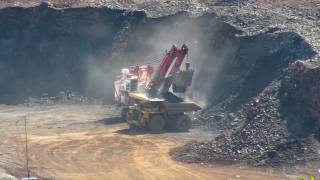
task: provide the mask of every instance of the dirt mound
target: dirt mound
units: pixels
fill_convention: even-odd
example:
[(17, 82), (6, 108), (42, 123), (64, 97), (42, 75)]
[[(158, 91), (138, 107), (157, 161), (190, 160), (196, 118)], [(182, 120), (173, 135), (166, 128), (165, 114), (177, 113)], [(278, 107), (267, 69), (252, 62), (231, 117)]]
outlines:
[[(308, 68), (302, 61), (298, 61), (288, 68), (286, 75), (281, 80), (277, 80), (273, 82), (263, 91), (259, 95), (252, 99), (251, 103), (241, 109), (240, 112), (245, 120), (243, 127), (229, 135), (222, 135), (216, 138), (212, 141), (202, 142), (193, 142), (173, 151), (172, 155), (179, 160), (189, 162), (211, 162), (215, 161), (230, 162), (243, 162), (259, 166), (263, 165), (272, 166), (295, 165), (299, 163), (305, 163), (312, 160), (315, 161), (319, 159), (319, 155), (317, 149), (317, 142), (313, 137), (317, 137), (318, 119), (311, 120), (302, 116), (295, 116), (295, 111), (285, 111), (286, 107), (295, 107), (289, 99), (294, 99), (294, 102), (304, 102), (297, 107), (304, 107), (305, 111), (299, 111), (300, 114), (312, 114), (307, 111), (313, 109), (319, 104), (313, 103), (313, 99), (306, 99), (312, 90), (319, 92), (318, 83), (309, 83), (315, 81), (310, 81), (304, 80), (299, 83), (295, 82), (297, 76), (309, 79), (312, 77), (316, 79), (319, 72), (319, 68)], [(292, 95), (291, 88), (298, 89), (304, 87), (307, 89), (300, 91), (301, 95)], [(317, 109), (315, 114), (319, 113), (319, 109)], [(297, 89), (292, 92), (299, 92)], [(311, 76), (305, 75), (311, 73)]]

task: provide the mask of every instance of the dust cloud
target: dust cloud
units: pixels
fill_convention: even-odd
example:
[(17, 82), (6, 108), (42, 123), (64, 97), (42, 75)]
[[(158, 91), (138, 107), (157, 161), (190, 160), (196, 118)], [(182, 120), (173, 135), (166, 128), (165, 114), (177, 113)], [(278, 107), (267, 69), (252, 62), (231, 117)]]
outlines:
[(230, 53), (233, 43), (225, 44), (229, 38), (228, 30), (224, 30), (227, 25), (220, 21), (216, 20), (215, 16), (210, 14), (199, 17), (191, 17), (184, 13), (158, 18), (150, 18), (141, 12), (129, 12), (118, 10), (88, 8), (59, 10), (41, 6), (31, 8), (6, 10), (0, 11), (1, 22), (5, 25), (0, 27), (0, 66), (2, 79), (0, 83), (1, 89), (0, 103), (23, 103), (30, 97), (40, 98), (44, 95), (48, 97), (58, 96), (61, 92), (78, 94), (88, 97), (104, 99), (105, 103), (110, 104), (114, 103), (113, 84), (115, 77), (120, 74), (121, 68), (129, 67), (136, 64), (149, 64), (158, 66), (166, 51), (174, 44), (180, 47), (185, 43), (189, 48), (189, 53), (185, 61), (191, 62), (191, 66), (195, 71), (194, 80), (192, 86), (187, 94), (188, 99), (194, 101), (203, 106), (207, 104), (211, 95), (215, 94), (213, 86)]
[(158, 66), (166, 51), (170, 49), (173, 44), (179, 47), (185, 43), (189, 48), (189, 53), (184, 62), (191, 62), (191, 66), (195, 71), (193, 83), (187, 93), (187, 100), (195, 102), (204, 107), (208, 104), (208, 96), (213, 93), (212, 87), (225, 62), (226, 57), (226, 53), (230, 51), (233, 47), (232, 45), (225, 46), (223, 51), (214, 51), (213, 49), (216, 43), (214, 39), (220, 39), (225, 33), (221, 29), (222, 24), (211, 17), (197, 18), (190, 17), (186, 15), (176, 15), (158, 19), (146, 19), (134, 25), (127, 23), (119, 33), (114, 37), (113, 52), (105, 56), (103, 62), (93, 63), (98, 61), (89, 61), (87, 68), (88, 75), (87, 82), (87, 89), (91, 94), (100, 95), (106, 97), (106, 102), (110, 103), (113, 98), (113, 82), (116, 76), (120, 74), (121, 68), (125, 68), (137, 64), (150, 64), (156, 67)]

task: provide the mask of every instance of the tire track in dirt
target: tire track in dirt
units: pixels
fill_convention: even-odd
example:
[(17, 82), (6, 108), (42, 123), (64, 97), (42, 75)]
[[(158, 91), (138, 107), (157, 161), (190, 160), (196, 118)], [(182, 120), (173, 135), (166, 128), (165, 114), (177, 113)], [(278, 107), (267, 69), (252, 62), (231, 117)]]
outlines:
[[(21, 125), (16, 128), (15, 121), (20, 119), (24, 114), (28, 115), (29, 132), (28, 137), (29, 145), (30, 168), (33, 176), (57, 179), (105, 179), (149, 179), (153, 180), (160, 179), (240, 179), (288, 179), (286, 175), (274, 172), (270, 173), (249, 169), (245, 169), (237, 167), (221, 166), (216, 166), (210, 167), (202, 165), (184, 164), (172, 160), (168, 153), (173, 148), (181, 145), (190, 140), (206, 138), (208, 134), (202, 132), (194, 131), (187, 133), (178, 133), (148, 134), (148, 132), (126, 133), (127, 125), (123, 123), (107, 124), (108, 118), (113, 118), (117, 111), (113, 108), (109, 108), (98, 106), (64, 106), (58, 105), (49, 107), (0, 107), (0, 131), (5, 136), (1, 137), (4, 141), (0, 145), (0, 166), (6, 170), (10, 174), (20, 177), (25, 177), (25, 152), (23, 128)], [(6, 112), (10, 108), (10, 113)]]
[[(90, 132), (86, 133), (74, 133), (62, 134), (58, 136), (30, 136), (31, 149), (30, 154), (30, 165), (35, 168), (32, 171), (42, 177), (54, 177), (57, 179), (144, 179), (152, 180), (161, 179), (219, 179), (222, 177), (234, 177), (240, 174), (250, 180), (250, 176), (264, 179), (261, 172), (254, 173), (248, 177), (246, 171), (239, 170), (232, 172), (232, 169), (228, 170), (224, 169), (219, 171), (192, 165), (178, 163), (172, 160), (168, 154), (169, 150), (174, 147), (181, 145), (181, 143), (150, 135), (143, 135), (133, 136), (114, 133), (106, 134), (102, 132)], [(270, 174), (265, 178), (270, 180), (270, 177), (282, 177), (279, 175)]]

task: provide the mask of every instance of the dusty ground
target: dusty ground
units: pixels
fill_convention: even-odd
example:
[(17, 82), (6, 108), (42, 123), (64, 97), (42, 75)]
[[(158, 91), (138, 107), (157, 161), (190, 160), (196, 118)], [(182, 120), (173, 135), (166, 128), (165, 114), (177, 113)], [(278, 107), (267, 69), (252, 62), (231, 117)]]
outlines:
[(42, 106), (4, 106), (0, 107), (0, 132), (1, 136), (0, 153), (0, 166), (8, 172), (18, 177), (25, 176), (24, 135), (24, 116), (28, 123), (30, 159), (30, 168), (33, 175), (47, 178), (62, 179), (247, 179), (297, 179), (296, 175), (287, 175), (281, 172), (259, 169), (252, 169), (241, 166), (226, 166), (216, 165), (210, 166), (202, 165), (184, 164), (173, 161), (168, 154), (169, 149), (182, 145), (188, 141), (212, 138), (213, 135), (196, 128), (187, 133), (168, 132), (161, 134), (149, 134), (140, 130), (129, 131), (126, 124), (121, 122), (117, 117), (118, 112), (113, 106), (87, 105), (64, 105)]

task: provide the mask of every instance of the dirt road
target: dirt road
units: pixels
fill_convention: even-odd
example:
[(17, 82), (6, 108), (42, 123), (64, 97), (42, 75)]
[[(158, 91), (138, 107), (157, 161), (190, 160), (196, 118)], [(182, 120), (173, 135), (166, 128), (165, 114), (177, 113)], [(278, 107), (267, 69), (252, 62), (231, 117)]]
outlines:
[(25, 176), (25, 152), (23, 129), (23, 118), (27, 117), (29, 148), (29, 164), (32, 175), (44, 178), (63, 179), (220, 179), (297, 179), (297, 176), (291, 176), (278, 172), (263, 170), (258, 170), (237, 166), (222, 166), (216, 165), (212, 166), (188, 164), (183, 164), (172, 160), (168, 154), (170, 149), (181, 145), (191, 140), (212, 138), (213, 135), (196, 128), (187, 133), (168, 132), (161, 134), (152, 134), (140, 131), (131, 131), (127, 129), (127, 125), (117, 118), (118, 112), (113, 106), (85, 105), (56, 105), (52, 106), (0, 106), (0, 133), (1, 137), (0, 152), (0, 167), (4, 169), (9, 173), (18, 177)]

